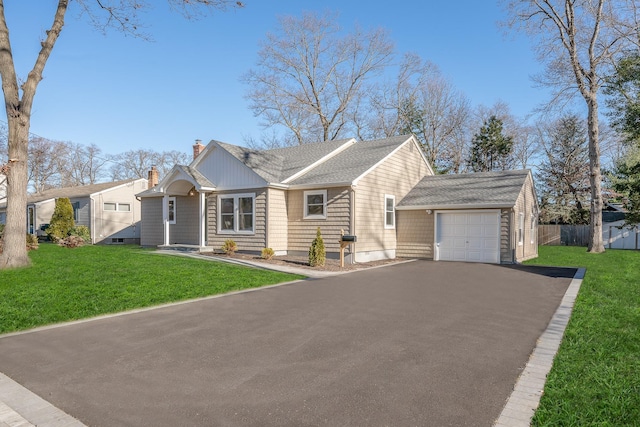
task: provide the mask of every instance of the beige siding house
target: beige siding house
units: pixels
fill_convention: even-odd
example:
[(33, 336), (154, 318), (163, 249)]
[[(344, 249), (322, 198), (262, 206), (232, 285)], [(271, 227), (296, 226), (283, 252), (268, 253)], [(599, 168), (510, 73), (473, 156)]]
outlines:
[[(518, 176), (521, 187), (509, 206), (475, 203), (451, 207), (422, 206), (423, 194), (434, 178), (436, 183), (455, 179), (453, 175), (435, 176), (415, 137), (407, 135), (357, 143), (354, 138), (271, 150), (255, 150), (212, 140), (206, 147), (197, 142), (194, 148), (194, 159), (189, 166), (176, 165), (168, 175), (154, 187), (140, 193), (142, 217), (141, 245), (146, 246), (189, 246), (202, 250), (219, 249), (226, 239), (234, 239), (240, 251), (258, 253), (269, 246), (279, 255), (307, 253), (319, 227), (322, 233), (328, 257), (338, 257), (341, 234), (355, 235), (358, 240), (347, 248), (347, 262), (362, 262), (399, 257), (417, 257), (441, 260), (451, 259), (446, 244), (438, 240), (452, 231), (476, 233), (475, 220), (485, 232), (475, 244), (484, 246), (491, 256), (465, 256), (467, 261), (494, 262), (515, 262), (537, 255), (537, 245), (526, 243), (531, 230), (521, 230), (512, 222), (521, 220), (519, 212), (526, 212), (525, 220), (537, 217), (537, 206), (530, 173), (526, 171), (497, 174), (494, 180), (484, 181), (487, 186), (482, 194), (502, 189), (501, 179)], [(461, 221), (469, 224), (458, 230)], [(451, 253), (460, 253), (460, 247)]]
[(424, 177), (397, 206), (399, 230), (399, 256), (422, 257), (437, 260), (502, 263), (514, 263), (537, 257), (537, 243), (538, 205), (530, 170), (518, 170), (454, 175), (443, 175)]
[[(142, 215), (140, 202), (135, 195), (148, 187), (146, 179), (133, 179), (120, 181), (83, 186), (51, 189), (28, 196), (27, 201), (27, 221), (26, 228), (28, 233), (33, 234), (44, 235), (43, 226), (49, 224), (54, 210), (56, 198), (68, 197), (73, 207), (75, 224), (89, 227), (92, 243), (113, 244), (140, 244), (140, 223)], [(0, 214), (6, 210), (6, 203), (0, 202)]]

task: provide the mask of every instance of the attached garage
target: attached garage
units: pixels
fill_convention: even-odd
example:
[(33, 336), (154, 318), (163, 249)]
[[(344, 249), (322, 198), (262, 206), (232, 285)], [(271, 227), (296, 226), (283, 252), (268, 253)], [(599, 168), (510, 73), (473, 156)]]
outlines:
[(434, 260), (496, 263), (500, 263), (500, 210), (493, 211), (470, 211), (436, 212), (435, 216), (436, 226), (435, 224), (436, 234)]
[(427, 176), (418, 183), (396, 207), (398, 237), (396, 255), (427, 258), (437, 261), (452, 261), (494, 263), (515, 263), (537, 257), (537, 235), (538, 205), (530, 170), (487, 172), (468, 174)]

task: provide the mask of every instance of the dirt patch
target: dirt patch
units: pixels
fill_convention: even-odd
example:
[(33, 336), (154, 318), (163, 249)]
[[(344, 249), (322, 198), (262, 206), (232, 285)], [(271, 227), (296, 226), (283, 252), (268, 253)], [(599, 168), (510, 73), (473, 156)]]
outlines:
[(318, 271), (348, 271), (362, 269), (399, 262), (407, 260), (399, 258), (374, 261), (365, 263), (347, 264), (343, 267), (340, 267), (340, 261), (335, 259), (327, 259), (324, 266), (310, 267), (307, 257), (297, 256), (275, 256), (269, 260), (264, 259), (257, 255), (238, 253), (231, 255), (227, 255), (211, 252), (202, 252), (201, 255), (216, 256), (222, 256), (240, 260), (249, 260), (253, 262), (259, 262), (268, 265), (281, 265), (294, 267)]

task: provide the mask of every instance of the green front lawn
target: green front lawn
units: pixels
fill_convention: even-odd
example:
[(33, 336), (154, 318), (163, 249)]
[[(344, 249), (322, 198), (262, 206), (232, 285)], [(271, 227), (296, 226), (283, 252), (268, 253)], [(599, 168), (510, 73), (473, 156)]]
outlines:
[(21, 330), (53, 323), (92, 317), (99, 315), (261, 286), (299, 279), (301, 276), (245, 267), (224, 263), (173, 256), (153, 254), (151, 250), (142, 250), (134, 246), (89, 246), (73, 249), (62, 248), (52, 244), (42, 244), (38, 250), (30, 252), (32, 267), (21, 269), (0, 271), (0, 333)]
[(629, 250), (608, 250), (602, 254), (588, 254), (583, 247), (563, 247), (541, 246), (539, 258), (526, 262), (531, 264), (586, 267), (587, 271), (560, 349), (548, 378), (540, 405), (531, 425), (541, 426), (640, 426), (640, 252)]

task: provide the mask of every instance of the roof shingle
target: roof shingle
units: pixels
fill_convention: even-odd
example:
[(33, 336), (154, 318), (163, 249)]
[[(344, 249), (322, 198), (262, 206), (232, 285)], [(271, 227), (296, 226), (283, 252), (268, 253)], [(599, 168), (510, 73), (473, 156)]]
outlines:
[(514, 206), (530, 170), (516, 170), (514, 171), (486, 172), (462, 174), (428, 176), (423, 178), (402, 200), (398, 205), (399, 208), (444, 208), (449, 207), (470, 208), (478, 206), (510, 207)]
[(112, 182), (95, 184), (90, 185), (49, 189), (42, 192), (30, 195), (26, 198), (28, 203), (35, 203), (46, 200), (63, 197), (70, 198), (87, 197), (92, 194), (96, 193), (115, 187), (136, 181), (140, 178), (135, 179), (130, 179)]

